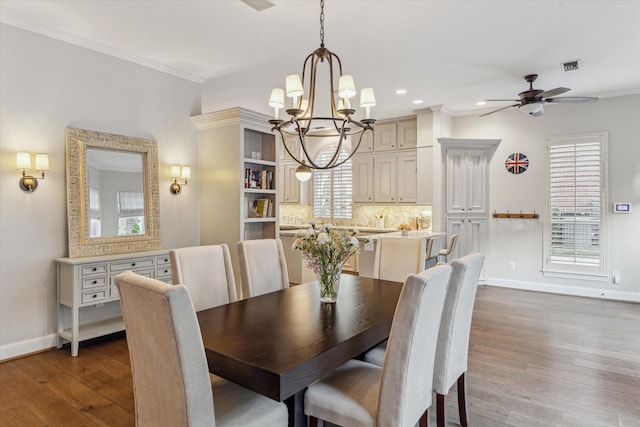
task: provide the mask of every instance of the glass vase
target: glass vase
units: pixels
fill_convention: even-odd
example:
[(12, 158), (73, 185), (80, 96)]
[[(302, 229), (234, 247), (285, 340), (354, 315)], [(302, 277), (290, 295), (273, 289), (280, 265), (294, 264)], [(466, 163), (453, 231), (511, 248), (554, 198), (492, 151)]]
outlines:
[(327, 265), (325, 266), (319, 265), (318, 279), (320, 290), (320, 298), (322, 303), (336, 303), (342, 270), (342, 265), (337, 266), (335, 265)]

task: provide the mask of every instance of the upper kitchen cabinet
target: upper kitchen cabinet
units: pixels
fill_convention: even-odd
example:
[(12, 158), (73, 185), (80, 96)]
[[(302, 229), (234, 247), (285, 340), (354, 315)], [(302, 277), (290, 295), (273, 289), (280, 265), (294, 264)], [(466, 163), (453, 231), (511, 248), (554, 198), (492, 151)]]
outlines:
[(376, 152), (397, 150), (410, 149), (415, 149), (417, 145), (417, 127), (415, 118), (408, 118), (389, 121), (385, 121), (377, 123), (374, 128), (374, 146)]

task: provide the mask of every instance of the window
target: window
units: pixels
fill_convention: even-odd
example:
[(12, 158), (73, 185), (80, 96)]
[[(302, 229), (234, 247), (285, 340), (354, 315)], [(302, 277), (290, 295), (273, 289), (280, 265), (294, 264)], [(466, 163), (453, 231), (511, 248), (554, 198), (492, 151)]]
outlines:
[(89, 193), (89, 237), (100, 237), (102, 233), (101, 232), (101, 221), (100, 198), (100, 193), (98, 188), (91, 187)]
[(604, 276), (606, 247), (605, 229), (606, 185), (606, 133), (553, 137), (547, 140), (547, 213), (545, 221), (545, 273), (569, 273), (568, 277), (576, 275), (593, 276)]
[[(314, 216), (318, 218), (341, 219), (348, 219), (352, 217), (352, 164), (350, 159), (343, 164), (335, 168), (324, 170), (315, 170), (313, 176)], [(334, 153), (335, 147), (325, 147), (318, 155), (315, 161), (319, 165), (327, 164)], [(346, 159), (347, 153), (342, 149), (338, 160)]]
[(118, 220), (119, 230), (118, 235), (145, 234), (144, 209), (144, 194), (141, 192), (117, 192), (118, 208)]

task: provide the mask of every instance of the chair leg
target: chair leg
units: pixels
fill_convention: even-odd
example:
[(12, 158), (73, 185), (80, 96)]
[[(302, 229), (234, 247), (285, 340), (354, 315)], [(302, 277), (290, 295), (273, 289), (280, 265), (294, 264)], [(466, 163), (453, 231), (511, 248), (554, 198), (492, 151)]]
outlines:
[(318, 423), (318, 418), (311, 416), (308, 417), (309, 423), (309, 427), (317, 427)]
[(437, 410), (436, 414), (437, 418), (437, 427), (447, 427), (446, 408), (445, 395), (436, 394), (436, 402)]
[(465, 373), (461, 373), (463, 374), (458, 378), (457, 383), (458, 403), (458, 407), (460, 422), (461, 426), (467, 427), (468, 423), (468, 417), (466, 401), (466, 388)]
[(423, 414), (419, 421), (419, 427), (428, 427), (429, 425), (429, 408), (427, 408), (425, 412)]

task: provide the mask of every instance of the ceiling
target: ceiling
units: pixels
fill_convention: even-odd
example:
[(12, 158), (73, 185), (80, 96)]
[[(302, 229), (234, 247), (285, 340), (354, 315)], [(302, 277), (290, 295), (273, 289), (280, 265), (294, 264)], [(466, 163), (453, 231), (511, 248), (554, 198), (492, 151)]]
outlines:
[[(496, 102), (480, 109), (475, 102), (486, 98), (517, 99), (518, 93), (528, 88), (522, 76), (533, 73), (541, 75), (533, 87), (545, 90), (561, 86), (573, 89), (565, 96), (594, 96), (603, 97), (640, 93), (640, 1), (580, 1), (576, 0), (554, 1), (528, 0), (514, 1), (325, 0), (325, 46), (340, 56), (344, 73), (353, 74), (357, 88), (372, 86), (375, 90), (378, 105), (372, 109), (372, 116), (380, 119), (408, 115), (418, 109), (441, 105), (455, 115), (475, 114), (510, 104)], [(203, 112), (239, 105), (269, 114), (267, 100), (271, 87), (284, 86), (285, 74), (301, 73), (304, 58), (319, 46), (319, 0), (271, 0), (272, 6), (259, 12), (240, 0), (166, 0), (160, 1), (138, 0), (65, 0), (19, 1), (0, 0), (0, 20), (5, 23), (109, 54), (203, 84)], [(580, 70), (564, 72), (562, 63), (579, 59)], [(563, 104), (552, 108), (581, 108), (577, 105)], [(399, 87), (408, 90), (405, 95), (394, 94)], [(423, 104), (413, 105), (415, 99), (421, 99)]]

